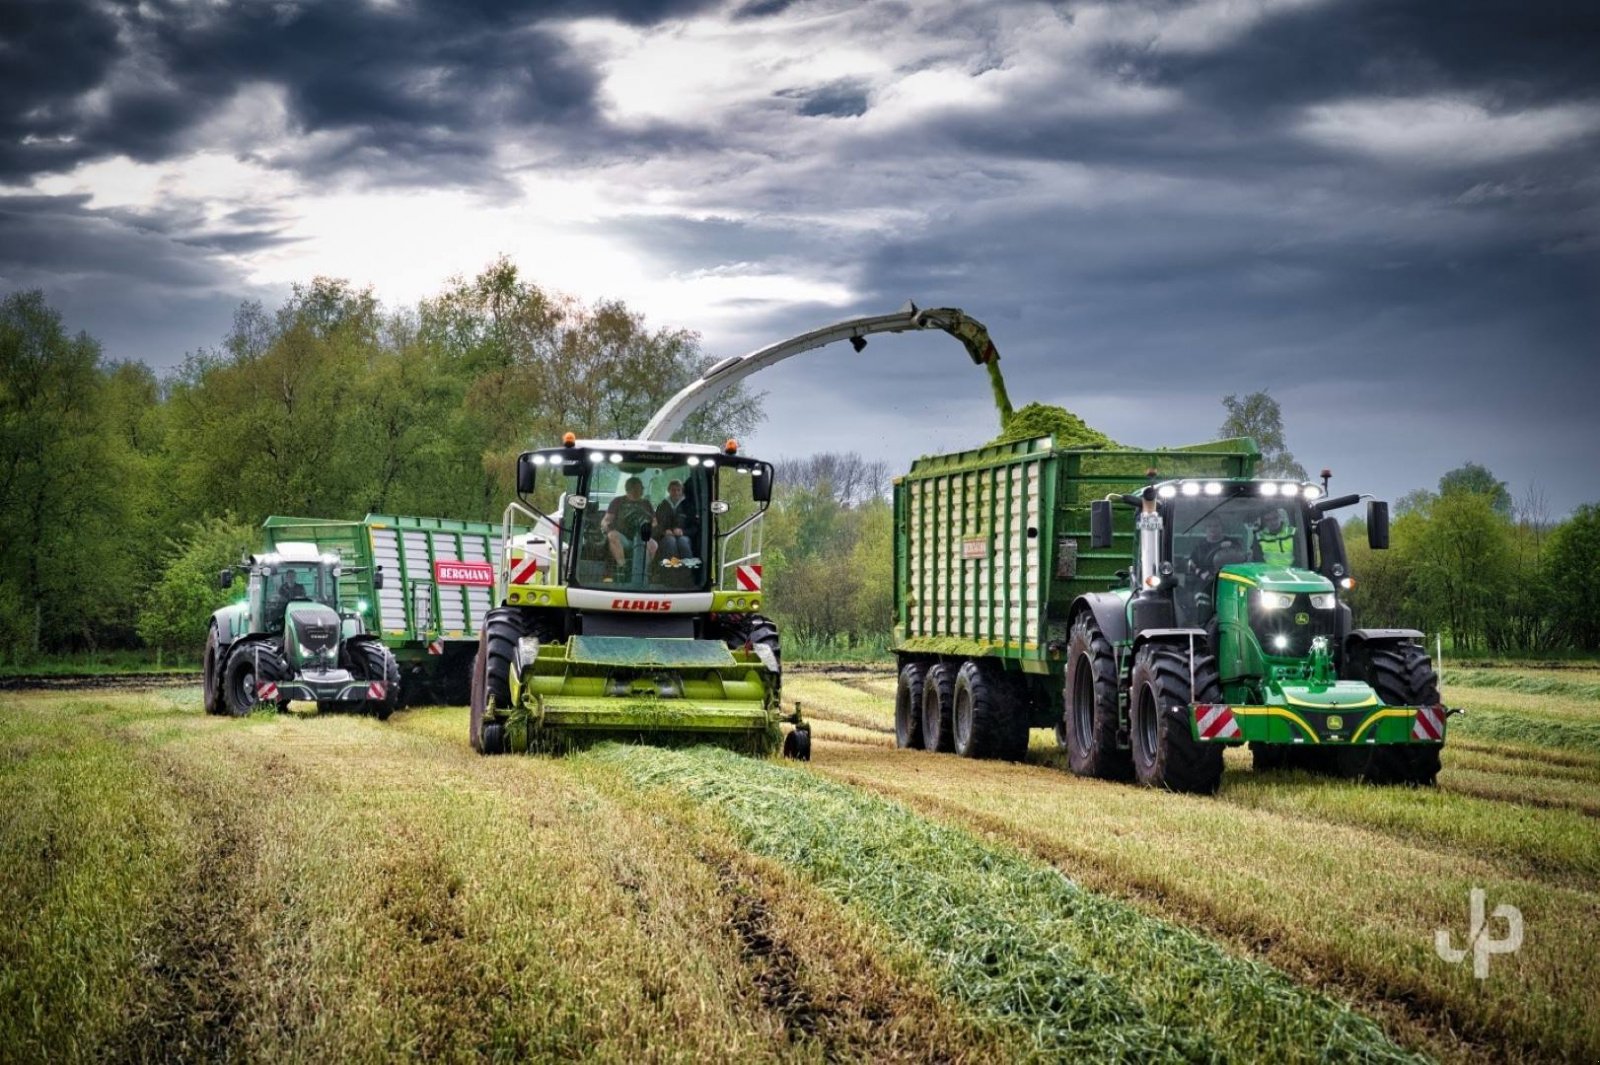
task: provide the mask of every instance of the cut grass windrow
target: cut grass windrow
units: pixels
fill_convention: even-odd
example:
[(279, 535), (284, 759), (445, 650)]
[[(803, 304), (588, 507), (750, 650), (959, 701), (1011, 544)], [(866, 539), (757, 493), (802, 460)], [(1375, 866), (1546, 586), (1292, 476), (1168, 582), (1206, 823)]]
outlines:
[(943, 990), (978, 1011), (1026, 1030), (1042, 1055), (1087, 1055), (1101, 1060), (1180, 1061), (1256, 1058), (1280, 1060), (1410, 1060), (1371, 1021), (1261, 964), (1236, 958), (1206, 939), (1075, 885), (1049, 866), (889, 802), (797, 769), (706, 750), (672, 752), (610, 746), (586, 756), (620, 769), (639, 784), (676, 789), (716, 808), (750, 849), (805, 873), (830, 895), (872, 916), (943, 973)]

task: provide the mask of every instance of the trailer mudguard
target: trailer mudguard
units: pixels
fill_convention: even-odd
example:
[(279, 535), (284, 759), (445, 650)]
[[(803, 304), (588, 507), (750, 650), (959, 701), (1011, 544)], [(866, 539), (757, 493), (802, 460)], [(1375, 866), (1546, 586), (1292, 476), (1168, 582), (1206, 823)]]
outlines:
[(1082, 595), (1073, 602), (1068, 615), (1074, 619), (1080, 610), (1087, 610), (1093, 617), (1103, 636), (1114, 646), (1128, 639), (1127, 599), (1114, 592), (1102, 592)]

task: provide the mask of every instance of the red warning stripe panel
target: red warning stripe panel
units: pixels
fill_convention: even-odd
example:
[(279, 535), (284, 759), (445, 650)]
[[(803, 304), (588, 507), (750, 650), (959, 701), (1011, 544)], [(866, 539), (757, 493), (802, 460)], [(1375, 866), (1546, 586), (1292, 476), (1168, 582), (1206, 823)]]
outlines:
[(1241, 730), (1230, 708), (1221, 704), (1201, 704), (1194, 707), (1198, 736), (1204, 740), (1229, 739), (1242, 735)]
[(444, 642), (441, 640), (431, 640), (427, 646), (427, 653), (430, 655), (442, 655), (444, 652)]
[(369, 684), (368, 693), (368, 698), (372, 700), (384, 700), (386, 693), (386, 686), (385, 682), (374, 681)]
[(735, 574), (738, 590), (745, 591), (759, 591), (762, 583), (762, 567), (758, 565), (741, 565), (735, 567)]
[(278, 688), (276, 683), (272, 682), (263, 682), (257, 688), (256, 692), (258, 700), (263, 702), (276, 701), (278, 694)]
[(521, 559), (513, 559), (511, 568), (510, 583), (514, 585), (520, 585), (530, 583), (538, 572), (538, 563), (537, 558), (531, 556)]
[(1415, 740), (1441, 742), (1444, 736), (1446, 712), (1444, 707), (1440, 705), (1418, 707), (1411, 736)]

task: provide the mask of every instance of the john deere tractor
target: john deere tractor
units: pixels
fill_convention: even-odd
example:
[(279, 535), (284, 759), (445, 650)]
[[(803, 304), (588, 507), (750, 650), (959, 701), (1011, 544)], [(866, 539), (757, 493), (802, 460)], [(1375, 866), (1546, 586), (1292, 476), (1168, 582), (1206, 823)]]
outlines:
[[(242, 566), (248, 582), (245, 599), (213, 613), (203, 659), (204, 706), (208, 713), (242, 716), (261, 706), (284, 710), (292, 700), (315, 702), (320, 711), (364, 712), (385, 720), (400, 703), (399, 670), (394, 656), (375, 634), (364, 633), (358, 610), (341, 608), (339, 597), (340, 558), (308, 543), (281, 542), (269, 553), (251, 555)], [(232, 587), (236, 572), (226, 568), (219, 577), (223, 589)], [(374, 587), (382, 588), (382, 570), (374, 572)]]
[[(1379, 783), (1432, 784), (1438, 772), (1448, 710), (1440, 704), (1437, 677), (1416, 630), (1354, 628), (1343, 595), (1353, 585), (1336, 510), (1358, 503), (1359, 495), (1327, 498), (1325, 486), (1277, 480), (1168, 480), (1091, 505), (1091, 541), (1096, 549), (1111, 546), (1115, 505), (1135, 511), (1135, 552), (1123, 589), (1081, 596), (1073, 606), (1067, 653), (1065, 740), (1074, 771), (1099, 776), (1131, 774), (1144, 784), (1197, 793), (1215, 790), (1222, 772), (1224, 747), (1249, 743), (1257, 768), (1292, 766), (1329, 770)], [(1388, 547), (1388, 506), (1373, 501), (1366, 520), (1371, 548)]]
[[(781, 720), (797, 725), (783, 740), (786, 755), (809, 757), (809, 733), (795, 715), (780, 715), (781, 664), (777, 627), (761, 613), (760, 521), (771, 498), (771, 464), (739, 455), (732, 440), (724, 448), (646, 440), (579, 440), (569, 432), (561, 446), (522, 453), (517, 466), (518, 499), (505, 512), (505, 546), (497, 581), (498, 606), (485, 617), (473, 677), (469, 742), (481, 753), (556, 751), (599, 737), (659, 743), (715, 742), (756, 753), (770, 752), (779, 742)], [(553, 515), (541, 510), (535, 499), (560, 499)]]

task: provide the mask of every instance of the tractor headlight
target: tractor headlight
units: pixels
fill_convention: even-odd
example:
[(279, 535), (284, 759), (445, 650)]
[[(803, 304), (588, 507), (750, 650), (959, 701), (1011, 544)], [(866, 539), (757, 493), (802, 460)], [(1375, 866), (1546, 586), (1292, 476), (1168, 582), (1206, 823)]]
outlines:
[(1293, 604), (1294, 597), (1289, 594), (1267, 591), (1259, 592), (1261, 609), (1270, 610), (1286, 609)]
[(1335, 605), (1335, 596), (1333, 592), (1312, 594), (1309, 598), (1312, 607), (1316, 609), (1333, 609)]
[(1289, 638), (1285, 635), (1280, 634), (1273, 637), (1272, 642), (1275, 650), (1283, 650), (1288, 648), (1290, 643)]
[(357, 602), (356, 606), (359, 613), (365, 614), (369, 607), (369, 603), (363, 599)]

